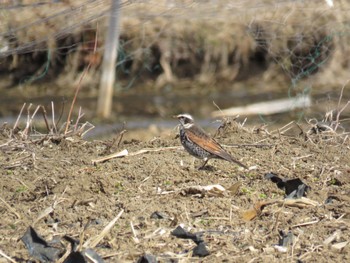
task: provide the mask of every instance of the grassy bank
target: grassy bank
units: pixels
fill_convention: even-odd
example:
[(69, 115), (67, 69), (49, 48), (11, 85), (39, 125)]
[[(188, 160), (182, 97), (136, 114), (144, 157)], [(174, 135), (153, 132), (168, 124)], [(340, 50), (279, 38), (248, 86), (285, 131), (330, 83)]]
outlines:
[[(312, 80), (314, 84), (338, 86), (344, 83), (349, 67), (348, 57), (350, 49), (346, 43), (350, 42), (348, 20), (350, 3), (346, 1), (337, 1), (336, 6), (331, 8), (322, 1), (287, 1), (279, 3), (272, 1), (247, 1), (236, 3), (224, 0), (203, 2), (187, 1), (158, 1), (152, 0), (147, 2), (129, 1), (122, 2), (122, 23), (119, 53), (119, 60), (117, 68), (119, 80), (124, 89), (147, 83), (152, 87), (160, 88), (169, 83), (176, 84), (194, 80), (199, 84), (212, 85), (223, 82), (232, 83), (257, 77), (267, 83), (277, 79), (296, 86), (300, 80)], [(0, 69), (3, 80), (1, 86), (9, 87), (43, 81), (54, 81), (59, 86), (71, 86), (75, 84), (84, 68), (91, 62), (92, 66), (88, 76), (83, 79), (93, 90), (97, 85), (104, 46), (104, 36), (108, 15), (109, 1), (80, 1), (64, 1), (34, 6), (34, 1), (22, 1), (21, 5), (11, 2), (4, 4), (1, 13), (1, 58)], [(97, 41), (97, 51), (93, 51)]]

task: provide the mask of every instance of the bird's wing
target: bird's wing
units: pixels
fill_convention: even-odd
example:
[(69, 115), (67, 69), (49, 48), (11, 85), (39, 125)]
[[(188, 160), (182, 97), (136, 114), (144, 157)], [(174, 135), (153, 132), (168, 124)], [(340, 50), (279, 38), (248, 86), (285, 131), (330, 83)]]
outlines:
[(192, 126), (191, 129), (187, 129), (186, 131), (186, 135), (188, 138), (190, 140), (204, 149), (209, 152), (220, 157), (229, 161), (233, 158), (222, 148), (220, 144), (215, 141), (214, 139), (209, 136), (200, 128), (196, 126)]
[(228, 153), (223, 149), (221, 145), (208, 135), (206, 134), (204, 130), (199, 127), (195, 126), (190, 127), (192, 128), (186, 130), (185, 133), (188, 139), (190, 140), (212, 154), (217, 155), (217, 156), (230, 162), (233, 162), (237, 164), (246, 169), (248, 169), (248, 167), (240, 162), (236, 160)]

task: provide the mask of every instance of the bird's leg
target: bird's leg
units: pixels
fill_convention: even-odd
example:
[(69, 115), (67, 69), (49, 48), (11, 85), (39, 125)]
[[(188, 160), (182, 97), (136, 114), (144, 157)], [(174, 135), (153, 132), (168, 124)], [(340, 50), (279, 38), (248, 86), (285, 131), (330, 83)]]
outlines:
[(203, 164), (197, 169), (199, 170), (203, 169), (207, 163), (209, 159), (207, 158), (205, 158)]

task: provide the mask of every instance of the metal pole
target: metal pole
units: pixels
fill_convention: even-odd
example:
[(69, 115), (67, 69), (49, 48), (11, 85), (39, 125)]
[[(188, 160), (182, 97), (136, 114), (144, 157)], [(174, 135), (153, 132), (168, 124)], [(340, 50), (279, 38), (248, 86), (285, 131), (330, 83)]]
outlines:
[(101, 118), (109, 118), (111, 114), (113, 97), (113, 88), (115, 80), (115, 75), (117, 55), (119, 40), (120, 24), (119, 26), (120, 16), (120, 0), (111, 0), (111, 5), (109, 25), (108, 27), (105, 44), (105, 49), (103, 58), (101, 79), (100, 81), (98, 98), (97, 109), (97, 116)]

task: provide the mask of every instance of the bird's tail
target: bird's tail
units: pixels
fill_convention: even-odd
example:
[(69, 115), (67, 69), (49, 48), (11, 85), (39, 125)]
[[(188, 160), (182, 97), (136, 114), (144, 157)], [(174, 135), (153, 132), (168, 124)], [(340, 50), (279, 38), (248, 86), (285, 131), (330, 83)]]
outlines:
[(229, 161), (228, 159), (228, 161), (235, 163), (240, 166), (243, 167), (243, 168), (248, 170), (248, 167), (242, 163), (236, 160), (231, 157)]
[(246, 169), (248, 169), (248, 167), (240, 162), (236, 160), (227, 152), (223, 150), (218, 153), (216, 153), (217, 155), (218, 156), (223, 159), (227, 161), (235, 163), (240, 166)]

